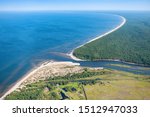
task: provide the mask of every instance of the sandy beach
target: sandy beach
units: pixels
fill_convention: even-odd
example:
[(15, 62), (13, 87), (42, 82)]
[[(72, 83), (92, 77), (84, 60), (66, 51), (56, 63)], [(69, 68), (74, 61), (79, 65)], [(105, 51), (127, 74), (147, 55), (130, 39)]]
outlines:
[(85, 61), (81, 59), (80, 59), (73, 55), (74, 50), (83, 46), (86, 44), (87, 44), (101, 38), (117, 30), (123, 26), (126, 22), (126, 19), (122, 16), (119, 17), (122, 19), (122, 22), (115, 28), (97, 37), (93, 39), (92, 39), (84, 44), (81, 45), (72, 50), (71, 53), (67, 54), (69, 56), (74, 60), (77, 61)]
[(39, 67), (35, 68), (28, 73), (11, 88), (0, 98), (2, 100), (8, 95), (14, 91), (20, 88), (22, 88), (26, 86), (28, 84), (36, 82), (40, 80), (43, 80), (49, 77), (59, 76), (63, 76), (69, 73), (77, 73), (82, 72), (83, 67), (82, 69), (79, 65), (80, 65), (79, 63), (67, 62), (59, 62), (50, 61), (46, 62), (40, 65)]
[[(58, 76), (62, 75), (61, 76), (65, 75), (69, 73), (73, 73), (82, 72), (82, 69), (84, 68), (79, 67), (80, 64), (79, 63), (67, 62), (59, 62), (50, 61), (46, 62), (40, 65), (39, 67), (35, 68), (28, 73), (22, 78), (11, 88), (3, 95), (0, 99), (3, 99), (8, 95), (14, 91), (20, 88), (22, 88), (26, 85), (30, 83), (36, 82), (40, 80), (43, 80), (49, 77)], [(112, 30), (110, 30), (110, 31), (103, 34), (87, 42), (86, 43), (79, 46), (72, 51), (71, 52), (71, 53), (67, 55), (69, 56), (73, 59), (77, 61), (85, 61), (78, 58), (73, 55), (74, 50), (85, 45), (86, 44), (101, 38), (117, 30), (123, 26), (126, 22), (126, 19), (124, 17), (120, 16), (122, 19), (122, 20), (121, 24), (117, 26), (117, 27)], [(68, 68), (68, 69), (65, 68), (69, 67)], [(66, 69), (63, 69), (64, 68)]]

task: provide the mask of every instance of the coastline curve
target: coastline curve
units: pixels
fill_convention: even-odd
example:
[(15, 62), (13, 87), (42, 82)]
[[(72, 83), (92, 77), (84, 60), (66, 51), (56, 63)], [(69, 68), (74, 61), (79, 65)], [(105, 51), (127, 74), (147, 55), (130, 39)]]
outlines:
[[(71, 58), (76, 61), (85, 61), (85, 60), (78, 58), (77, 57), (73, 55), (74, 50), (79, 48), (87, 44), (99, 39), (105, 36), (106, 36), (111, 33), (114, 32), (122, 27), (126, 22), (127, 21), (125, 17), (118, 15), (122, 20), (122, 21), (118, 26), (111, 30), (93, 39), (92, 39), (89, 41), (75, 48), (68, 54), (67, 55)], [(118, 61), (119, 61), (119, 60), (118, 59)]]
[[(30, 76), (36, 72), (38, 70), (42, 68), (51, 64), (53, 64), (53, 61), (50, 62), (49, 61), (46, 65), (45, 63), (36, 68), (33, 69), (26, 74), (24, 75), (26, 76), (24, 76), (13, 86), (9, 89), (7, 89), (9, 90), (5, 92), (3, 96), (0, 97), (0, 100), (4, 100), (4, 98), (18, 88), (21, 84), (22, 83)], [(89, 41), (73, 49), (70, 54), (66, 54), (69, 56), (74, 60), (77, 61), (85, 61), (83, 60), (78, 58), (73, 55), (74, 50), (83, 46), (86, 44), (87, 44), (103, 37), (117, 30), (123, 26), (126, 22), (126, 20), (123, 16), (119, 16), (122, 20), (120, 24), (118, 26), (111, 30), (93, 39), (92, 39)], [(68, 64), (74, 64), (72, 62)], [(78, 63), (76, 64), (74, 65), (76, 65), (80, 64)]]
[(34, 68), (27, 73), (19, 80), (9, 89), (0, 97), (0, 100), (4, 100), (6, 96), (10, 94), (14, 91), (19, 88), (20, 85), (36, 73), (40, 70), (46, 67), (51, 66), (51, 67), (59, 65), (63, 65), (64, 64), (70, 66), (80, 66), (80, 64), (78, 63), (76, 63), (68, 61), (64, 62), (51, 61), (47, 61), (41, 64), (41, 65)]

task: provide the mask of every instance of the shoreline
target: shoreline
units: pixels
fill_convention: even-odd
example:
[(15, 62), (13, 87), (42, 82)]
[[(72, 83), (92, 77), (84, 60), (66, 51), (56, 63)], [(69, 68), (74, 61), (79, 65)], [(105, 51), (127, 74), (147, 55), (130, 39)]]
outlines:
[[(122, 21), (118, 26), (111, 30), (93, 39), (92, 39), (89, 41), (75, 48), (68, 54), (67, 55), (71, 58), (76, 61), (85, 61), (87, 60), (80, 59), (73, 55), (74, 50), (79, 48), (89, 43), (99, 39), (105, 36), (107, 36), (107, 35), (112, 33), (113, 32), (114, 32), (123, 26), (126, 22), (126, 21), (125, 17), (121, 16), (119, 16), (122, 20)], [(107, 60), (107, 59), (106, 58), (106, 60)], [(108, 60), (109, 60), (109, 59), (108, 58)]]
[[(53, 63), (57, 63), (58, 62), (51, 61), (47, 61), (43, 63), (42, 61), (41, 65), (36, 65), (38, 66), (32, 69), (28, 72), (19, 80), (15, 83), (14, 84), (11, 88), (6, 91), (0, 98), (0, 100), (2, 100), (8, 95), (14, 91), (18, 88), (19, 88), (20, 85), (25, 81), (32, 75), (38, 71), (40, 69), (49, 65)], [(117, 30), (125, 24), (126, 20), (124, 17), (120, 16), (123, 21), (115, 28), (95, 38), (87, 42), (86, 43), (79, 46), (72, 50), (70, 54), (68, 54), (70, 58), (71, 57), (73, 60), (78, 61), (86, 61), (81, 59), (80, 59), (74, 56), (73, 54), (74, 50), (85, 45), (86, 44), (101, 38), (102, 37), (103, 37)], [(69, 62), (60, 62), (63, 63), (70, 63), (76, 65), (77, 65), (77, 63)]]
[(0, 98), (0, 100), (4, 100), (6, 96), (13, 92), (14, 91), (19, 88), (19, 85), (20, 87), (23, 82), (24, 82), (33, 75), (39, 70), (45, 67), (55, 65), (62, 64), (71, 65), (78, 66), (81, 64), (77, 63), (76, 63), (68, 61), (63, 62), (51, 61), (45, 61), (44, 63), (40, 63), (42, 64), (32, 69), (28, 72), (19, 80), (15, 83), (14, 84), (11, 88), (6, 91)]
[(28, 72), (19, 80), (13, 85), (15, 86), (13, 86), (4, 93), (2, 97), (0, 97), (0, 100), (2, 100), (8, 95), (17, 89), (29, 76), (35, 73), (38, 69), (42, 68), (45, 63), (40, 63), (42, 64), (38, 66), (37, 64), (37, 67), (34, 68)]
[[(119, 24), (121, 25), (119, 25), (115, 28), (97, 37), (93, 39), (92, 39), (89, 41), (75, 48), (68, 54), (67, 55), (71, 58), (76, 61), (91, 61), (89, 60), (85, 60), (78, 58), (77, 57), (73, 55), (74, 50), (79, 48), (89, 43), (99, 39), (105, 36), (107, 36), (107, 35), (112, 33), (119, 29), (126, 23), (127, 19), (124, 17), (119, 15), (119, 16), (122, 20), (123, 21)], [(135, 65), (143, 67), (150, 67), (150, 65), (140, 64), (131, 62), (125, 61), (118, 59), (99, 59), (94, 61), (116, 61), (121, 62), (127, 64)]]

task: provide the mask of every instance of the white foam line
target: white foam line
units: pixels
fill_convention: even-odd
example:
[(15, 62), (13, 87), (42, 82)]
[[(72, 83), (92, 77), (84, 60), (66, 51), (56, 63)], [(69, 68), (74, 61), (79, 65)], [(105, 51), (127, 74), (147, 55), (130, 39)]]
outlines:
[[(29, 78), (29, 76), (33, 75), (35, 73), (40, 69), (44, 67), (55, 63), (56, 62), (48, 62), (47, 64), (43, 64), (32, 71), (28, 73), (26, 73), (28, 74), (19, 81), (11, 88), (0, 98), (0, 100), (4, 99), (5, 97), (17, 89), (21, 84), (22, 83), (28, 78)], [(69, 54), (68, 55), (73, 59), (77, 61), (84, 61), (74, 56), (73, 53), (74, 50), (83, 46), (86, 44), (101, 38), (117, 30), (121, 27), (126, 23), (126, 19), (124, 17), (120, 16), (122, 18), (123, 22), (115, 28), (112, 30), (103, 34), (104, 35), (101, 35), (89, 41), (84, 44), (81, 45), (76, 48)]]
[(26, 80), (31, 76), (37, 72), (39, 70), (47, 66), (49, 66), (61, 64), (66, 64), (77, 65), (81, 65), (79, 63), (75, 63), (67, 61), (68, 62), (60, 62), (48, 61), (44, 63), (38, 67), (34, 68), (33, 70), (28, 72), (25, 76), (20, 79), (22, 80), (20, 80), (12, 87), (3, 95), (0, 99), (1, 100), (5, 99), (5, 97), (14, 91)]
[(97, 37), (79, 46), (72, 50), (70, 54), (66, 54), (69, 56), (74, 60), (77, 61), (85, 61), (81, 59), (80, 59), (73, 55), (74, 50), (79, 48), (85, 45), (86, 44), (87, 44), (101, 38), (117, 30), (123, 26), (126, 22), (126, 19), (122, 16), (120, 16), (122, 20), (121, 24), (120, 24), (115, 28)]

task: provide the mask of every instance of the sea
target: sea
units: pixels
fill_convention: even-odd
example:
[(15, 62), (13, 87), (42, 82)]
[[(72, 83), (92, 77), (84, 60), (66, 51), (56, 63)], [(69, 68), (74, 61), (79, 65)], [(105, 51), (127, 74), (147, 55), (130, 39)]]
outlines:
[[(48, 60), (63, 61), (68, 61), (77, 62), (65, 55), (71, 52), (72, 50), (80, 45), (85, 43), (92, 39), (105, 33), (113, 29), (119, 25), (122, 21), (121, 17), (115, 14), (98, 12), (98, 11), (93, 12), (75, 11), (46, 11), (44, 12), (40, 11), (35, 12), (0, 12), (0, 96), (8, 89), (13, 86), (16, 82), (32, 69), (39, 65), (41, 63)], [(81, 66), (96, 67), (101, 67), (120, 70), (122, 71), (126, 71), (138, 73), (136, 70), (128, 68), (119, 68), (116, 66), (110, 66), (110, 64), (125, 64), (125, 63), (114, 61), (98, 61), (94, 62), (86, 61), (80, 61)], [(142, 72), (140, 71), (141, 74), (148, 74), (144, 71)]]

